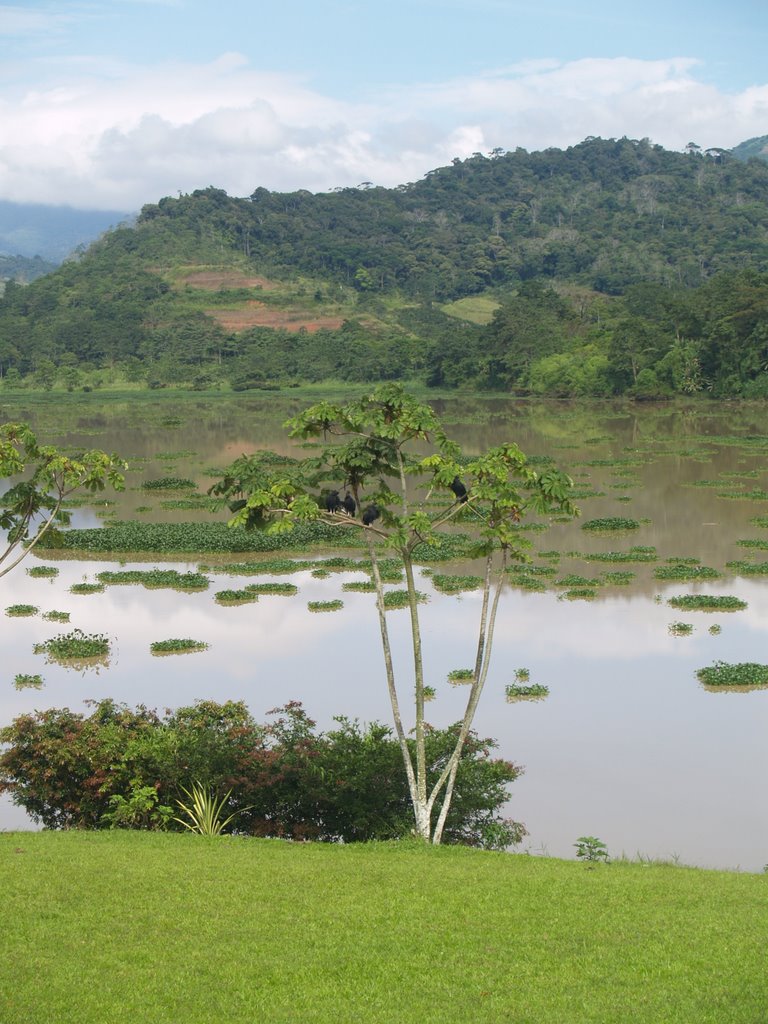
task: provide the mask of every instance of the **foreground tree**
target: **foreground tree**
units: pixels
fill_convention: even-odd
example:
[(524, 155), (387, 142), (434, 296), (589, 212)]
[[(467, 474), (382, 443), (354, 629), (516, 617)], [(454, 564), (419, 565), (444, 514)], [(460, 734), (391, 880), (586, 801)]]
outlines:
[(0, 528), (8, 533), (5, 550), (0, 541), (0, 578), (19, 564), (55, 523), (67, 520), (62, 502), (74, 492), (82, 489), (92, 492), (102, 491), (108, 484), (117, 489), (122, 489), (125, 463), (116, 456), (95, 450), (69, 456), (54, 446), (39, 444), (37, 437), (25, 423), (7, 423), (0, 425), (0, 487), (4, 480), (22, 476), (0, 495)]
[[(395, 730), (404, 764), (417, 835), (436, 844), (443, 836), (462, 755), (489, 670), (495, 624), (505, 573), (510, 561), (525, 561), (527, 542), (519, 527), (527, 514), (576, 514), (569, 496), (573, 481), (555, 468), (537, 472), (515, 444), (504, 444), (470, 459), (446, 435), (435, 412), (393, 384), (386, 384), (345, 406), (322, 401), (289, 422), (291, 438), (315, 440), (316, 454), (295, 467), (269, 467), (257, 456), (240, 458), (211, 492), (226, 498), (235, 514), (230, 525), (289, 532), (297, 522), (320, 520), (343, 529), (359, 530), (369, 550), (387, 685)], [(482, 596), (475, 660), (464, 714), (449, 752), (443, 752), (437, 772), (428, 759), (429, 726), (425, 717), (427, 689), (414, 564), (422, 557), (441, 551), (483, 559)], [(379, 554), (383, 551), (397, 554), (402, 562), (406, 584), (413, 663), (413, 741), (409, 741), (395, 678)], [(458, 535), (448, 529), (459, 522), (468, 532)]]

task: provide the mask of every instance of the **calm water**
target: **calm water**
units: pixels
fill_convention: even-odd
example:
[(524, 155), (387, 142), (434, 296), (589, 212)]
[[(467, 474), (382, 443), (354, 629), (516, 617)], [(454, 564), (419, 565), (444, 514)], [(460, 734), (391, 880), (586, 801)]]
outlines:
[[(576, 522), (531, 534), (536, 549), (564, 552), (557, 571), (595, 577), (602, 571), (631, 570), (638, 574), (630, 587), (601, 587), (594, 602), (561, 600), (556, 589), (538, 595), (507, 589), (500, 608), (494, 661), (476, 723), (479, 733), (497, 738), (500, 753), (527, 768), (514, 788), (509, 814), (527, 824), (529, 850), (570, 857), (579, 835), (597, 835), (615, 855), (679, 858), (684, 863), (758, 870), (768, 861), (768, 816), (762, 790), (768, 767), (768, 692), (708, 692), (696, 681), (695, 670), (716, 661), (767, 661), (768, 582), (731, 576), (725, 561), (750, 557), (737, 539), (768, 537), (750, 518), (768, 512), (768, 501), (717, 498), (718, 491), (767, 490), (766, 445), (754, 439), (768, 427), (762, 407), (574, 407), (569, 404), (454, 400), (439, 404), (452, 433), (470, 452), (512, 438), (530, 453), (553, 456), (584, 490), (604, 493), (581, 500), (582, 521), (607, 515), (647, 519), (640, 529), (619, 537), (589, 535)], [(342, 582), (363, 576), (339, 573), (320, 581), (305, 572), (290, 577), (300, 588), (295, 598), (263, 597), (256, 604), (224, 609), (213, 601), (216, 590), (239, 585), (237, 577), (212, 572), (210, 590), (192, 595), (113, 586), (98, 596), (72, 596), (68, 587), (116, 563), (56, 560), (61, 574), (53, 581), (30, 578), (23, 569), (43, 560), (32, 558), (0, 582), (2, 607), (21, 602), (71, 612), (71, 625), (1, 617), (5, 683), (0, 678), (0, 723), (31, 709), (66, 705), (79, 709), (88, 697), (173, 707), (203, 698), (246, 700), (257, 718), (274, 706), (298, 698), (323, 728), (337, 715), (390, 721), (372, 595), (341, 593)], [(106, 405), (89, 396), (66, 404), (0, 404), (2, 419), (28, 418), (46, 440), (118, 450), (132, 461), (128, 491), (117, 499), (120, 518), (150, 504), (143, 519), (210, 518), (210, 513), (162, 511), (159, 497), (139, 490), (141, 480), (173, 475), (193, 477), (203, 491), (232, 457), (262, 446), (289, 451), (281, 423), (306, 403), (272, 399), (152, 401)], [(430, 683), (439, 691), (429, 716), (439, 726), (459, 718), (465, 690), (446, 684), (447, 671), (472, 664), (478, 595), (448, 597), (433, 593), (422, 614)], [(725, 574), (709, 584), (662, 584), (653, 578), (653, 565), (589, 564), (575, 553), (627, 549), (631, 544), (656, 545), (660, 557), (696, 556)], [(110, 667), (80, 672), (50, 663), (32, 652), (33, 644), (72, 626), (113, 637)], [(747, 611), (731, 614), (681, 613), (665, 605), (669, 595), (691, 593), (736, 594), (749, 602)], [(547, 701), (507, 704), (503, 689), (521, 666), (551, 690)], [(148, 654), (150, 641), (177, 636), (199, 637), (212, 645), (205, 653), (157, 659)], [(390, 613), (404, 695), (410, 687), (406, 612)], [(0, 805), (0, 828), (30, 827), (25, 816), (6, 801)], [(335, 597), (345, 601), (341, 613), (312, 615), (306, 602)], [(14, 690), (14, 675), (40, 672), (46, 681), (43, 690)], [(673, 620), (693, 623), (693, 635), (673, 638), (667, 630)], [(76, 511), (78, 526), (101, 522), (92, 506)], [(184, 571), (198, 567), (197, 561), (165, 563)], [(723, 487), (693, 486), (697, 481), (720, 481)], [(713, 622), (723, 627), (719, 636), (708, 633)]]

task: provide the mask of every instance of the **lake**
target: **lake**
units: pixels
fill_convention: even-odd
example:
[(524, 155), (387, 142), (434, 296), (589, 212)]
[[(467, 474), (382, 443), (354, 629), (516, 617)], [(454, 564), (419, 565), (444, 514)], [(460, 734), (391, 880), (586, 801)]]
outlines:
[[(500, 754), (526, 767), (514, 788), (509, 814), (530, 829), (522, 849), (571, 858), (578, 837), (591, 834), (604, 840), (613, 856), (677, 859), (686, 864), (760, 871), (768, 859), (768, 819), (762, 783), (768, 774), (768, 691), (708, 691), (697, 681), (695, 670), (718, 662), (766, 662), (768, 623), (768, 579), (725, 567), (728, 561), (762, 562), (765, 552), (736, 542), (768, 540), (768, 531), (751, 520), (767, 513), (768, 441), (764, 406), (699, 402), (679, 405), (586, 403), (459, 398), (433, 401), (452, 435), (471, 453), (510, 439), (531, 455), (551, 458), (574, 477), (582, 519), (531, 532), (533, 563), (543, 571), (543, 593), (507, 586), (500, 607), (493, 663), (475, 724), (479, 734), (496, 738)], [(5, 667), (0, 684), (0, 723), (37, 707), (84, 707), (84, 700), (105, 697), (165, 709), (202, 699), (244, 699), (258, 720), (275, 706), (299, 699), (323, 728), (337, 715), (390, 722), (373, 595), (341, 591), (342, 584), (363, 574), (335, 573), (323, 580), (304, 570), (289, 577), (300, 588), (296, 597), (263, 596), (254, 604), (225, 608), (214, 602), (215, 591), (251, 583), (213, 568), (209, 590), (192, 594), (115, 585), (95, 596), (74, 595), (68, 588), (117, 563), (33, 555), (0, 582), (3, 608), (18, 603), (71, 612), (71, 624), (60, 626), (41, 617), (1, 618)], [(146, 521), (211, 520), (210, 511), (161, 507), (172, 496), (143, 490), (140, 483), (172, 475), (194, 479), (203, 493), (235, 456), (261, 448), (292, 451), (281, 423), (313, 401), (279, 395), (259, 397), (147, 396), (109, 401), (94, 395), (38, 400), (20, 394), (0, 401), (2, 420), (27, 419), (46, 442), (119, 451), (130, 463), (126, 492), (74, 509), (73, 526), (98, 525), (112, 516)], [(471, 592), (451, 597), (436, 593), (425, 575), (419, 586), (431, 596), (422, 610), (428, 682), (438, 690), (428, 716), (439, 727), (460, 717), (465, 690), (446, 683), (448, 671), (472, 664), (479, 595)], [(108, 667), (78, 670), (51, 663), (31, 652), (34, 644), (74, 627), (111, 636), (113, 649)], [(746, 611), (713, 614), (675, 611), (666, 600), (678, 594), (736, 595), (749, 603)], [(653, 574), (670, 559), (697, 558), (723, 575), (704, 582), (664, 582)], [(544, 701), (507, 703), (504, 689), (521, 667), (551, 691)], [(189, 636), (211, 644), (203, 653), (157, 658), (149, 653), (152, 640)], [(407, 612), (391, 612), (390, 620), (404, 697), (408, 690)], [(654, 546), (658, 560), (645, 563), (598, 562), (585, 556)], [(593, 600), (569, 600), (557, 582), (571, 574), (599, 581)], [(172, 567), (186, 572), (213, 560), (204, 554), (190, 559), (127, 561), (125, 568)], [(586, 520), (629, 516), (640, 528), (616, 534), (585, 531)], [(31, 827), (23, 812), (1, 801), (0, 829)], [(308, 601), (343, 599), (340, 613), (311, 614)], [(14, 676), (41, 673), (43, 689), (15, 690)], [(61, 570), (54, 580), (33, 578), (24, 570), (45, 563)], [(610, 572), (634, 572), (629, 583), (605, 582)], [(690, 635), (674, 635), (668, 627), (680, 622), (693, 626)]]

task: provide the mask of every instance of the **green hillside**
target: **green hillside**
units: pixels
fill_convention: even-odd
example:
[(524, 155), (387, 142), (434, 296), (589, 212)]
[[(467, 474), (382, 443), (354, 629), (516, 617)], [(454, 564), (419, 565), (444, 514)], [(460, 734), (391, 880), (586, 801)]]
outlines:
[(253, 388), (329, 380), (421, 379), (432, 385), (506, 389), (547, 394), (636, 394), (640, 397), (705, 390), (723, 394), (762, 394), (765, 359), (762, 340), (768, 258), (768, 167), (759, 161), (717, 160), (699, 152), (673, 153), (645, 141), (589, 139), (567, 150), (479, 154), (428, 173), (421, 181), (391, 189), (363, 186), (321, 194), (256, 192), (242, 200), (211, 187), (144, 207), (134, 227), (119, 227), (92, 245), (84, 256), (24, 288), (10, 283), (0, 309), (0, 370), (6, 387), (29, 381), (43, 388), (110, 385)]

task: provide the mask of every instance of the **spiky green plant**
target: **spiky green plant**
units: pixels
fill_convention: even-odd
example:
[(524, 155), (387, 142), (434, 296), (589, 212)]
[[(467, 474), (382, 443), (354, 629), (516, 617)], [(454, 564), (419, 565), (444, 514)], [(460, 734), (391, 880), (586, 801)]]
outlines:
[(182, 789), (191, 802), (189, 806), (180, 800), (175, 801), (189, 820), (177, 817), (173, 819), (195, 834), (210, 836), (220, 835), (224, 829), (240, 812), (236, 811), (224, 819), (222, 815), (231, 794), (231, 789), (221, 798), (210, 787), (204, 787), (200, 782), (193, 782), (191, 792), (182, 786)]

